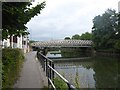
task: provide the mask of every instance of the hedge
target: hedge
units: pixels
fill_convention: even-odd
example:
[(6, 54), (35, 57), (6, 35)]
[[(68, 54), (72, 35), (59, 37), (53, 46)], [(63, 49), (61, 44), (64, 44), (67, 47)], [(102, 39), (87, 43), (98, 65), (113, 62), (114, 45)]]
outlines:
[(12, 88), (19, 75), (20, 69), (24, 60), (24, 56), (22, 52), (23, 51), (19, 49), (15, 49), (5, 48), (7, 49), (3, 49), (2, 52), (2, 88)]

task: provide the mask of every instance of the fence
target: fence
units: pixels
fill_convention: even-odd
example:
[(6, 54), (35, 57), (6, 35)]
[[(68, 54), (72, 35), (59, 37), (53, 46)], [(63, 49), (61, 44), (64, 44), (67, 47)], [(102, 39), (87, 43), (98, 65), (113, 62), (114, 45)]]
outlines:
[(44, 71), (46, 72), (46, 76), (48, 77), (48, 87), (50, 87), (50, 86), (55, 90), (56, 90), (56, 87), (55, 87), (53, 79), (54, 79), (54, 74), (55, 74), (61, 78), (67, 85), (68, 86), (68, 90), (76, 90), (76, 88), (72, 85), (70, 84), (68, 80), (64, 78), (61, 74), (54, 69), (54, 62), (50, 59), (48, 58), (40, 52), (37, 52), (37, 57), (39, 60), (42, 66)]

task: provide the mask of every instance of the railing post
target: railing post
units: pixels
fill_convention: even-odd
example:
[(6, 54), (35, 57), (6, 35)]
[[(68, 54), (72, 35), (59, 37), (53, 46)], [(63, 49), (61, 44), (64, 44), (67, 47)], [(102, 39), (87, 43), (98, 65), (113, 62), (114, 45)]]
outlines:
[(43, 63), (44, 61), (43, 65), (44, 65), (43, 67), (45, 72), (45, 65), (46, 60), (44, 58)]
[[(51, 76), (52, 72), (51, 74), (51, 68), (48, 70), (50, 70), (49, 73), (50, 76), (49, 76), (51, 80)], [(50, 61), (49, 60), (49, 65), (52, 66), (52, 62)]]
[(43, 56), (39, 55), (41, 56), (40, 59), (41, 57), (40, 61), (42, 65), (43, 71), (44, 69), (44, 60), (45, 60)]
[(48, 70), (47, 76), (48, 74), (47, 78), (48, 76), (48, 87), (50, 87), (49, 75), (50, 73), (49, 72), (50, 68), (48, 67), (47, 66)]
[(48, 63), (46, 58), (45, 60), (46, 64), (45, 68), (46, 66), (46, 76), (48, 76)]
[(71, 90), (70, 84), (68, 83), (67, 82), (68, 88), (68, 90)]
[[(53, 78), (54, 79), (54, 75), (54, 71), (52, 69), (52, 80)], [(54, 70), (54, 63), (52, 63), (52, 67)], [(53, 82), (54, 84), (54, 82), (55, 81), (53, 79)]]

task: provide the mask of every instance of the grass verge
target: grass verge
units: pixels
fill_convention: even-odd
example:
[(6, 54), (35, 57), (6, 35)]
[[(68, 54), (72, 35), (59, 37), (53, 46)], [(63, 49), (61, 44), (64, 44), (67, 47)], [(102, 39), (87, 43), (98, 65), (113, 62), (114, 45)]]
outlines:
[(19, 75), (20, 69), (24, 60), (24, 56), (22, 52), (23, 51), (19, 49), (15, 49), (5, 48), (7, 49), (3, 49), (2, 52), (2, 86), (3, 90), (5, 88), (12, 88), (12, 87), (17, 79)]

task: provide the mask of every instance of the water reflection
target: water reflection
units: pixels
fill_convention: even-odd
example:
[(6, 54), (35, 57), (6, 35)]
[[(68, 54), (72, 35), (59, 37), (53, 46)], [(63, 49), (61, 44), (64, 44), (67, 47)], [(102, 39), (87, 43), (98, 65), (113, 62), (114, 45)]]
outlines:
[(95, 72), (95, 74), (94, 78), (96, 82), (96, 87), (99, 88), (117, 88), (118, 86), (118, 58), (116, 57), (103, 57), (97, 56), (93, 58), (93, 62), (91, 63), (94, 63), (93, 68)]
[[(55, 63), (55, 69), (59, 72), (64, 76), (66, 76), (64, 77), (68, 80), (74, 85), (81, 88), (89, 88), (87, 87), (92, 88), (96, 87), (95, 86), (95, 81), (93, 77), (95, 73), (93, 69), (91, 68), (90, 67), (91, 63), (89, 62), (81, 62), (83, 63), (75, 62), (70, 62), (72, 63), (68, 62), (62, 63), (58, 62), (60, 63)], [(75, 84), (79, 83), (79, 86)], [(85, 68), (86, 67), (88, 68)]]
[(49, 58), (61, 58), (62, 57), (61, 52), (62, 51), (50, 51), (45, 55)]
[[(68, 80), (74, 85), (79, 88), (117, 88), (118, 86), (118, 59), (120, 58), (114, 57), (96, 56), (89, 58), (86, 60), (82, 59), (84, 60), (79, 60), (75, 61), (77, 60), (69, 61), (61, 61), (55, 62), (55, 69), (59, 72)], [(72, 55), (75, 53), (71, 54)]]
[(78, 79), (80, 80), (78, 80), (80, 84), (80, 88), (117, 88), (118, 86), (118, 67), (117, 58), (105, 57), (101, 57), (95, 56), (97, 57), (94, 57), (86, 61), (70, 62), (59, 62), (55, 63), (55, 69), (67, 78), (72, 84), (76, 85), (75, 79), (76, 77), (76, 73), (78, 73)]

